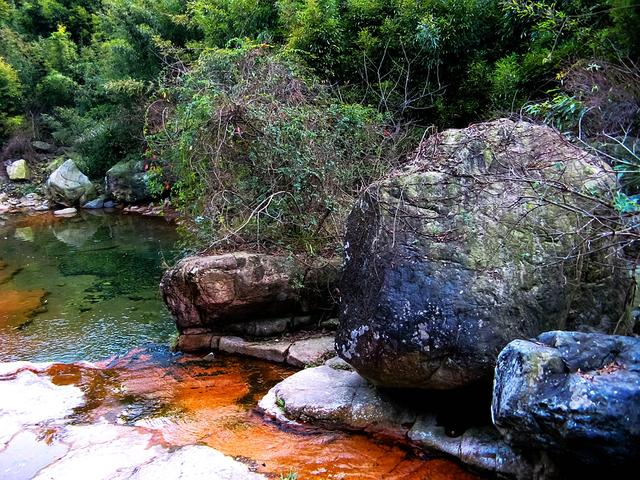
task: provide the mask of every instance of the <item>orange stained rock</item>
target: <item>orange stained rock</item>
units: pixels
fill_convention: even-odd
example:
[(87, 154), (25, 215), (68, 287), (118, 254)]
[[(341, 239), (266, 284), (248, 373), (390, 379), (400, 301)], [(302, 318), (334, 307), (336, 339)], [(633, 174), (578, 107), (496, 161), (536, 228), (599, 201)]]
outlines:
[(42, 307), (42, 302), (46, 294), (45, 290), (40, 289), (28, 291), (6, 290), (0, 290), (0, 328), (6, 326), (19, 326), (28, 320), (29, 316)]
[(77, 384), (86, 392), (87, 405), (78, 410), (79, 421), (88, 422), (102, 418), (139, 425), (160, 433), (157, 441), (166, 446), (203, 443), (245, 462), (256, 470), (273, 478), (296, 471), (299, 480), (308, 479), (471, 480), (477, 478), (453, 462), (441, 459), (423, 459), (402, 448), (358, 434), (303, 427), (294, 431), (284, 429), (259, 415), (253, 408), (270, 387), (293, 372), (290, 368), (268, 363), (232, 357), (220, 357), (212, 362), (203, 362), (183, 357), (161, 367), (145, 354), (109, 366), (90, 368), (74, 365), (53, 365), (47, 372), (57, 384)]
[(200, 440), (228, 455), (244, 457), (261, 472), (269, 474), (285, 474), (292, 470), (297, 473), (299, 479), (313, 478), (334, 479), (443, 479), (469, 480), (475, 478), (450, 461), (420, 459), (400, 447), (386, 444), (362, 435), (309, 429), (308, 432), (286, 432), (257, 416), (236, 421), (236, 427), (220, 428), (220, 423)]

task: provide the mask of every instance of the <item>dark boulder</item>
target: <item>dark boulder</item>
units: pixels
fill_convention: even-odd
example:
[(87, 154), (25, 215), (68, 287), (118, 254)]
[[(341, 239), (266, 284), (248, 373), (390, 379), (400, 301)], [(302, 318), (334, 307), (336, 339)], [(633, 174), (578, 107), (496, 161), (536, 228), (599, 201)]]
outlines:
[(546, 449), (561, 462), (571, 461), (590, 465), (615, 466), (636, 463), (640, 460), (640, 338), (587, 333), (554, 331), (542, 334), (534, 341), (517, 340), (510, 343), (501, 353), (497, 361), (492, 411), (495, 424), (512, 445)]
[(111, 197), (120, 202), (131, 203), (139, 203), (151, 200), (152, 196), (147, 185), (147, 175), (144, 169), (144, 161), (139, 161), (131, 160), (129, 161), (121, 161), (108, 170), (106, 174), (105, 181), (107, 194)]
[(501, 120), (434, 135), (422, 143), (414, 160), (368, 188), (358, 200), (347, 221), (345, 244), (346, 264), (340, 289), (341, 299), (340, 325), (336, 340), (338, 354), (371, 381), (384, 386), (435, 389), (449, 389), (491, 379), (497, 355), (512, 339), (532, 337), (548, 330), (562, 329), (628, 332), (631, 324), (627, 311), (632, 282), (616, 240), (607, 245), (608, 219), (617, 216), (601, 199), (609, 195), (616, 178), (610, 168), (551, 129), (524, 122)]

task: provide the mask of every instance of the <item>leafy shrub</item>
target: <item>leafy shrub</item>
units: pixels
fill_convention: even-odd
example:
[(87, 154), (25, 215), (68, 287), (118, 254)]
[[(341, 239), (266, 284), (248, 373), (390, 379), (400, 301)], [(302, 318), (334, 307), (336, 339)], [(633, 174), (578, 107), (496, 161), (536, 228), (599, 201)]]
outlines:
[(69, 74), (78, 57), (77, 48), (65, 26), (60, 24), (56, 31), (52, 32), (50, 36), (42, 41), (42, 47), (44, 63), (48, 69)]
[(72, 79), (54, 70), (47, 74), (36, 87), (37, 103), (47, 111), (54, 107), (63, 106), (68, 106), (74, 104), (74, 100), (78, 90), (78, 84)]
[(216, 50), (203, 53), (191, 71), (168, 93), (176, 108), (164, 129), (147, 138), (153, 154), (162, 159), (178, 180), (173, 189), (174, 196), (187, 220), (187, 228), (201, 245), (214, 245), (219, 248), (242, 244), (256, 247), (271, 246), (312, 253), (334, 248), (342, 230), (342, 223), (356, 193), (388, 168), (387, 152), (393, 143), (384, 129), (384, 117), (368, 107), (339, 103), (326, 88), (309, 74), (296, 68), (287, 57), (260, 47), (247, 46), (232, 50)]
[(22, 86), (17, 73), (1, 56), (0, 59), (0, 138), (7, 135), (20, 124), (20, 116), (16, 115), (20, 110), (22, 99)]
[(579, 100), (560, 91), (555, 91), (553, 97), (545, 101), (528, 105), (524, 107), (525, 112), (532, 116), (542, 119), (546, 123), (555, 127), (564, 132), (568, 132), (577, 129), (583, 114), (585, 110), (583, 105)]
[(142, 144), (140, 137), (143, 125), (143, 112), (141, 108), (133, 104), (128, 108), (118, 105), (110, 105), (106, 104), (94, 108), (85, 114), (80, 114), (75, 108), (55, 108), (52, 114), (43, 115), (43, 121), (50, 130), (57, 143), (71, 147), (81, 170), (91, 178), (96, 179), (103, 177), (107, 170), (117, 162), (141, 150)]
[(275, 2), (267, 0), (196, 0), (189, 3), (188, 8), (192, 25), (201, 30), (208, 45), (222, 47), (226, 46), (228, 42), (234, 39), (250, 38), (264, 41), (268, 39), (275, 28), (277, 17), (276, 13)]

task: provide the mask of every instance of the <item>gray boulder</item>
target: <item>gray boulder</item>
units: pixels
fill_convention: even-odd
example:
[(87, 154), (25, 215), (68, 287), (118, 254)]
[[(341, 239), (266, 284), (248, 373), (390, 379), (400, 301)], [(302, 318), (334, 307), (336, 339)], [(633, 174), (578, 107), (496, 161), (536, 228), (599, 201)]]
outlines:
[(146, 174), (144, 170), (144, 161), (139, 161), (132, 160), (128, 161), (121, 161), (107, 171), (105, 179), (107, 194), (119, 202), (132, 203), (139, 203), (151, 200), (151, 195), (147, 186), (146, 178)]
[(294, 428), (298, 422), (309, 423), (335, 429), (367, 432), (430, 452), (440, 452), (457, 458), (465, 464), (496, 474), (512, 477), (529, 479), (533, 478), (534, 463), (514, 449), (507, 445), (493, 426), (479, 426), (467, 429), (462, 435), (451, 437), (437, 419), (435, 414), (416, 409), (416, 405), (407, 405), (396, 397), (387, 392), (377, 389), (358, 374), (332, 362), (319, 367), (307, 368), (290, 376), (272, 388), (259, 403), (259, 407), (267, 415)]
[(53, 145), (46, 142), (40, 141), (34, 141), (32, 142), (32, 146), (37, 152), (44, 153), (52, 153), (56, 151), (56, 147)]
[(45, 186), (46, 192), (48, 197), (53, 203), (68, 206), (82, 205), (97, 196), (97, 191), (90, 179), (78, 169), (73, 160), (68, 159), (51, 174), (46, 182)]
[(337, 353), (360, 373), (381, 386), (435, 389), (449, 389), (491, 379), (497, 355), (512, 339), (529, 338), (547, 330), (562, 329), (628, 332), (632, 325), (627, 311), (632, 282), (619, 248), (596, 239), (607, 237), (607, 220), (617, 214), (597, 198), (609, 195), (616, 179), (610, 168), (547, 127), (508, 120), (500, 120), (459, 130), (448, 130), (423, 141), (414, 160), (370, 187), (360, 197), (348, 218), (345, 242), (345, 268), (340, 289), (341, 297), (340, 326), (337, 333)]
[(554, 331), (542, 334), (534, 341), (517, 340), (510, 343), (500, 354), (496, 368), (492, 412), (495, 424), (511, 444), (545, 449), (558, 458), (591, 465), (614, 466), (636, 463), (640, 457), (640, 338), (569, 332)]

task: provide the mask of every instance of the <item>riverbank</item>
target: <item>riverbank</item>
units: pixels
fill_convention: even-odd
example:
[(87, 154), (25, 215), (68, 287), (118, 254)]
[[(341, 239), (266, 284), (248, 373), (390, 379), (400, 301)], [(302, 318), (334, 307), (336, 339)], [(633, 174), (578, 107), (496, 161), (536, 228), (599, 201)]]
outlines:
[(32, 192), (22, 195), (18, 192), (12, 191), (8, 193), (0, 191), (0, 215), (4, 214), (21, 215), (29, 215), (40, 214), (50, 212), (54, 214), (64, 211), (62, 216), (75, 216), (80, 210), (91, 211), (103, 211), (108, 213), (137, 214), (145, 216), (158, 217), (162, 217), (170, 221), (176, 221), (178, 217), (177, 213), (172, 207), (170, 201), (165, 201), (140, 205), (126, 205), (113, 202), (103, 202), (99, 208), (89, 208), (79, 209), (72, 207), (74, 211), (69, 210), (69, 207), (53, 206), (45, 196), (36, 192)]

